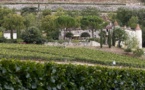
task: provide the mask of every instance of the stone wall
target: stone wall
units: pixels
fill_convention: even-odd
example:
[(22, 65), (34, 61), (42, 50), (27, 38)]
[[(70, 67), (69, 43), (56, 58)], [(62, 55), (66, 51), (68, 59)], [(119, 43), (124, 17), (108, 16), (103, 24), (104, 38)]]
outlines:
[(137, 3), (141, 1), (139, 0), (0, 0), (0, 3), (35, 3), (39, 2), (42, 3), (46, 3), (50, 2), (53, 3), (51, 2), (56, 3)]
[(80, 4), (39, 4), (41, 5), (35, 4), (4, 4), (1, 6), (5, 6), (11, 8), (17, 8), (15, 9), (20, 10), (25, 7), (38, 7), (39, 5), (39, 10), (43, 10), (47, 8), (52, 9), (50, 10), (55, 10), (59, 8), (64, 8), (66, 10), (81, 10), (86, 8), (87, 7), (94, 7), (100, 10), (101, 11), (116, 11), (118, 8), (123, 7), (129, 8), (132, 9), (138, 9), (145, 8), (145, 6), (140, 5), (139, 6), (137, 2), (136, 4), (132, 4), (120, 5), (103, 5), (89, 4), (82, 4), (84, 5)]

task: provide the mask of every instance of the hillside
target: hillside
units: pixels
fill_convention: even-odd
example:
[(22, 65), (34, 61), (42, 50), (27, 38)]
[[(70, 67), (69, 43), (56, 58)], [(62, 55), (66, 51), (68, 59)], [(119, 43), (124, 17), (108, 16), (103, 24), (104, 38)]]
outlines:
[(130, 57), (122, 55), (115, 54), (108, 52), (104, 52), (99, 50), (83, 48), (71, 48), (57, 47), (53, 47), (42, 45), (31, 45), (13, 44), (0, 44), (0, 49), (1, 47), (0, 54), (0, 58), (10, 58), (24, 60), (32, 60), (49, 61), (61, 61), (70, 62), (74, 61), (81, 62), (85, 62), (89, 63), (105, 65), (110, 66), (112, 66), (112, 62), (115, 61), (116, 61), (116, 66), (120, 66), (140, 68), (145, 68), (145, 61), (141, 59)]

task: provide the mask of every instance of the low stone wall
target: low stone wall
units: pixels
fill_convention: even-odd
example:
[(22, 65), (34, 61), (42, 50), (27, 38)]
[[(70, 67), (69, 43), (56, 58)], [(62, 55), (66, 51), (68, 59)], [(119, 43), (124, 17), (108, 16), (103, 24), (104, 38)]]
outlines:
[(68, 46), (72, 47), (70, 46), (75, 47), (76, 46), (81, 47), (85, 47), (96, 46), (100, 46), (100, 43), (93, 41), (89, 41), (91, 42), (77, 42), (79, 43), (67, 42), (62, 43), (54, 42), (49, 42), (45, 43), (45, 45), (52, 46), (65, 46), (63, 47)]

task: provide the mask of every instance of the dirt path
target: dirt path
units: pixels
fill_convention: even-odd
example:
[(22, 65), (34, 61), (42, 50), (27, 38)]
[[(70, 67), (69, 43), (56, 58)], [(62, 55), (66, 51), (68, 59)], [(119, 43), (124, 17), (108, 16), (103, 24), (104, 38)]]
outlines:
[(110, 52), (123, 55), (125, 54), (124, 50), (120, 48), (114, 47), (108, 48), (108, 46), (103, 46), (103, 48), (97, 47), (95, 48), (98, 50), (105, 51), (106, 52)]

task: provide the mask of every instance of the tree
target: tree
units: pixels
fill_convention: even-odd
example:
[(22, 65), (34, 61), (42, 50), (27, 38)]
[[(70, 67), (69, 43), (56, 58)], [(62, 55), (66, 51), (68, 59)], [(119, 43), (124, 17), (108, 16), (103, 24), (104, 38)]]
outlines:
[(108, 45), (110, 49), (112, 44), (110, 43), (112, 43), (111, 38), (111, 34), (109, 29), (108, 34)]
[(65, 13), (68, 15), (72, 17), (77, 17), (81, 15), (80, 11), (78, 10), (69, 10)]
[(102, 49), (104, 42), (105, 44), (106, 38), (106, 31), (103, 31), (102, 27), (99, 34), (100, 36), (100, 46)]
[[(69, 16), (61, 16), (57, 18), (56, 21), (57, 25), (60, 29), (64, 31), (64, 35), (66, 34), (66, 30), (67, 32), (69, 28), (71, 28), (75, 27), (75, 24), (76, 22), (74, 18)], [(65, 38), (65, 37), (64, 36), (64, 38)]]
[(133, 15), (133, 11), (127, 8), (120, 8), (117, 10), (117, 13), (116, 17), (119, 21), (122, 27), (123, 26), (129, 24), (127, 23), (129, 20)]
[(33, 44), (37, 43), (35, 44), (41, 44), (45, 42), (44, 38), (42, 36), (41, 32), (37, 27), (33, 26), (34, 27), (29, 27), (27, 31), (26, 29), (23, 33), (22, 31), (22, 40), (23, 38), (24, 42), (29, 43), (35, 43)]
[(127, 49), (131, 49), (130, 50), (139, 48), (138, 43), (139, 45), (139, 42), (135, 36), (132, 36), (128, 35), (126, 40), (124, 41), (126, 42), (124, 42), (127, 47)]
[(57, 12), (53, 15), (59, 16), (66, 15), (66, 11), (62, 8), (59, 8), (55, 11)]
[(102, 31), (104, 30), (102, 29), (108, 25), (108, 22), (104, 22), (100, 24), (101, 31), (100, 32), (100, 45), (101, 49), (103, 46), (103, 42), (107, 41), (106, 40), (106, 31)]
[(4, 17), (11, 13), (12, 14), (16, 13), (11, 9), (7, 8), (4, 8), (0, 7), (0, 25), (1, 27), (4, 21)]
[(50, 9), (46, 9), (42, 11), (43, 18), (44, 17), (48, 15), (51, 15), (51, 10)]
[(13, 30), (17, 30), (18, 38), (19, 36), (20, 32), (19, 34), (20, 29), (24, 28), (24, 19), (21, 15), (15, 14), (10, 14), (4, 17), (4, 21), (2, 25), (5, 29), (6, 27), (6, 30), (10, 30), (10, 35), (12, 40), (13, 38)]
[(37, 17), (33, 14), (31, 13), (24, 16), (24, 24), (26, 28), (27, 29), (32, 26), (37, 26), (36, 21), (37, 23), (36, 18)]
[(97, 31), (95, 30), (100, 29), (103, 22), (103, 21), (100, 17), (94, 16), (85, 16), (87, 17), (83, 17), (81, 20), (81, 25), (82, 29), (90, 29), (92, 32), (92, 38), (94, 38), (94, 31)]
[(120, 28), (115, 28), (113, 32), (114, 32), (115, 43), (117, 40), (118, 42), (118, 47), (121, 47), (120, 43), (122, 42), (120, 41), (125, 41), (127, 39), (127, 35), (125, 31)]
[(128, 24), (131, 28), (135, 29), (135, 28), (138, 23), (138, 17), (137, 16), (133, 16), (129, 19)]
[(56, 25), (56, 22), (57, 16), (52, 15), (48, 15), (44, 17), (41, 21), (41, 26), (42, 30), (44, 30), (47, 35), (47, 38), (50, 39), (58, 39), (59, 35), (59, 31)]
[(99, 10), (97, 8), (93, 7), (88, 7), (86, 8), (81, 11), (81, 15), (84, 16), (99, 16)]

